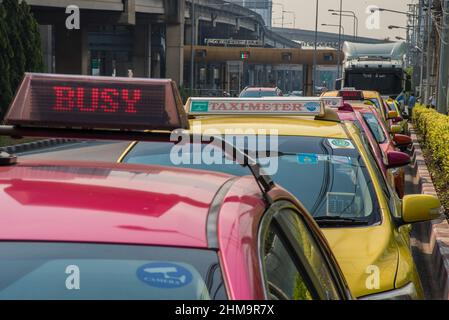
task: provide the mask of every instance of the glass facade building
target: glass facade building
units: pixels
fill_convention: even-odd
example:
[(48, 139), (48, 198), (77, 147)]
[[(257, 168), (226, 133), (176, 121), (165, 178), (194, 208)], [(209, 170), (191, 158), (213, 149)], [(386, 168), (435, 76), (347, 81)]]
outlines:
[(265, 22), (266, 26), (271, 27), (272, 25), (272, 14), (273, 4), (272, 0), (230, 0), (228, 1), (242, 6), (252, 10), (260, 15), (261, 15)]

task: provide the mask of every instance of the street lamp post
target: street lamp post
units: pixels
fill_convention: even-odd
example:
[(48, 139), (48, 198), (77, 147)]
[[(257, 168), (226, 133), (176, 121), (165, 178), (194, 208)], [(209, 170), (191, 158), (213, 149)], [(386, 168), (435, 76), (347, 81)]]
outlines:
[[(414, 7), (419, 7), (419, 12), (417, 15), (416, 9), (412, 12), (407, 12), (382, 8), (372, 8), (371, 12), (379, 11), (382, 12), (389, 12), (403, 15), (407, 16), (413, 25), (411, 30), (415, 30), (415, 23), (418, 19), (418, 27), (421, 34), (421, 25), (424, 21), (424, 33), (422, 38), (429, 36), (427, 30), (432, 21), (431, 14), (428, 15), (427, 19), (423, 19), (423, 12), (426, 11), (430, 12), (432, 5), (432, 1), (428, 0), (426, 5), (424, 0), (419, 0), (419, 6), (417, 3), (416, 5), (410, 4), (409, 7), (410, 11)], [(413, 32), (412, 36), (410, 36), (410, 30), (411, 29), (407, 28), (407, 37), (406, 41), (409, 43), (411, 38), (411, 42), (413, 42), (413, 46), (417, 45), (419, 41), (416, 35), (416, 31)], [(424, 50), (421, 53), (421, 59), (420, 82), (420, 88), (422, 89), (423, 85), (424, 61)], [(421, 90), (421, 96), (423, 96), (423, 92)], [(403, 27), (399, 27), (399, 29), (404, 29)], [(412, 57), (408, 57), (409, 60)], [(428, 71), (427, 67), (425, 71)], [(427, 92), (429, 87), (427, 86)], [(427, 100), (427, 93), (426, 98)], [(410, 61), (407, 62), (410, 63)]]
[(334, 24), (328, 24), (324, 23), (320, 25), (328, 27), (333, 27), (340, 28), (341, 33), (344, 37), (345, 34), (345, 30), (343, 26), (342, 25)]
[(340, 60), (341, 54), (340, 56), (341, 46), (341, 35), (345, 35), (344, 27), (340, 24), (341, 25), (333, 24), (322, 24), (322, 26), (334, 27), (338, 27), (339, 29), (339, 42), (337, 54), (337, 70), (338, 78), (341, 78), (341, 71)]
[(272, 3), (272, 6), (275, 6), (276, 5), (281, 7), (282, 9), (282, 18), (281, 16), (282, 22), (282, 29), (284, 26), (284, 16), (285, 8), (283, 4), (277, 3)]
[(406, 30), (406, 40), (405, 40), (407, 44), (407, 53), (406, 66), (408, 67), (410, 64), (410, 52), (411, 54), (410, 48), (411, 46), (409, 30), (413, 27), (411, 26), (409, 26), (405, 27), (393, 25), (389, 25), (388, 28), (388, 29), (392, 30), (393, 29), (401, 29)]
[(283, 11), (283, 14), (286, 13), (292, 14), (293, 16), (293, 27), (296, 28), (296, 13), (292, 11)]
[[(354, 41), (357, 41), (358, 35), (358, 18), (354, 15), (342, 14), (342, 17), (349, 17), (354, 19), (354, 24), (353, 28), (354, 32)], [(333, 12), (332, 15), (335, 16), (339, 16), (339, 13), (335, 12)]]
[(441, 24), (442, 26), (440, 42), (440, 46), (438, 66), (438, 86), (436, 98), (437, 98), (437, 109), (439, 113), (447, 114), (447, 105), (448, 101), (447, 97), (448, 89), (448, 70), (449, 48), (448, 41), (449, 43), (449, 12), (448, 14), (449, 6), (449, 1), (442, 1), (442, 10), (443, 14)]
[(373, 14), (376, 11), (385, 12), (389, 12), (394, 13), (401, 14), (409, 16), (413, 16), (417, 17), (418, 16), (409, 12), (398, 11), (396, 10), (392, 10), (384, 8), (372, 8), (371, 11)]
[(195, 0), (191, 0), (191, 54), (190, 75), (190, 96), (193, 96), (194, 84), (194, 74), (195, 64), (194, 60), (195, 56), (194, 48), (195, 44), (195, 31), (196, 25), (195, 4)]
[(338, 75), (338, 78), (341, 78), (341, 67), (340, 63), (341, 47), (341, 40), (342, 22), (342, 16), (343, 4), (343, 0), (340, 0), (339, 13), (340, 16), (339, 21), (339, 27), (340, 25), (339, 32), (339, 39), (338, 43), (339, 43), (338, 47), (337, 58), (337, 63), (338, 67), (337, 71)]
[(314, 45), (313, 65), (313, 68), (312, 73), (313, 71), (312, 80), (312, 90), (314, 96), (316, 94), (316, 90), (315, 86), (316, 82), (317, 56), (317, 45), (318, 37), (319, 9), (319, 0), (316, 0), (316, 13), (315, 26)]
[[(191, 0), (191, 52), (190, 75), (190, 86), (189, 90), (190, 92), (190, 96), (193, 96), (195, 81), (195, 52), (194, 48), (196, 44), (197, 40), (196, 28), (197, 24), (196, 17), (196, 0)], [(237, 17), (237, 19), (246, 18), (255, 18), (255, 15), (242, 15)], [(218, 5), (221, 9), (225, 6), (232, 6), (232, 3), (228, 2), (223, 3)]]
[[(341, 14), (342, 13), (345, 13), (349, 15), (344, 15), (342, 14), (342, 16), (347, 17), (352, 17), (354, 20), (354, 24), (355, 40), (357, 40), (358, 32), (358, 27), (359, 23), (358, 18), (354, 11), (346, 10), (341, 10)], [(330, 9), (327, 11), (332, 12), (332, 15), (338, 16), (340, 15), (340, 11), (338, 10)]]
[(400, 26), (393, 25), (389, 25), (388, 28), (388, 29), (392, 30), (390, 29), (403, 29), (408, 31), (411, 27), (411, 26), (404, 27)]

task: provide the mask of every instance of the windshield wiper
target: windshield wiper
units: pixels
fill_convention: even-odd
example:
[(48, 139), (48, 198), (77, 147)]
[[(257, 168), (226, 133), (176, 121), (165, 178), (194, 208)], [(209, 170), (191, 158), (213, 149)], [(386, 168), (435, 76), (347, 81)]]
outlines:
[(370, 223), (369, 222), (365, 220), (361, 220), (352, 218), (348, 218), (339, 216), (321, 216), (319, 217), (314, 217), (315, 221), (321, 226), (328, 225), (367, 225)]

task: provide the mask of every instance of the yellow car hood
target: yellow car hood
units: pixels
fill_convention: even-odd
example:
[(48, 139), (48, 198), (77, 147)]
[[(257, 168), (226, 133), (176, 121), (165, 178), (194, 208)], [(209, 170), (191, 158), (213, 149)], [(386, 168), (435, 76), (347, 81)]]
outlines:
[(352, 294), (356, 297), (360, 297), (394, 289), (398, 262), (398, 249), (394, 239), (394, 232), (385, 225), (366, 228), (358, 228), (322, 229), (339, 264), (351, 290)]

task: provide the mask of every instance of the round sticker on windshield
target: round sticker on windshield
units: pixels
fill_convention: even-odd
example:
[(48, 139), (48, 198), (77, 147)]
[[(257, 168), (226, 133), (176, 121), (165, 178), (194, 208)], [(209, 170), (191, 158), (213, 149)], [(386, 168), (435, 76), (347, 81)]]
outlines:
[(344, 139), (328, 139), (329, 144), (330, 144), (333, 149), (355, 149), (354, 146), (350, 140)]
[(167, 289), (183, 287), (191, 283), (193, 277), (191, 272), (184, 267), (178, 264), (166, 262), (155, 262), (146, 264), (138, 268), (136, 274), (140, 281), (141, 281), (152, 287), (163, 288)]

